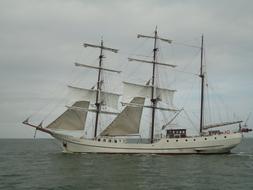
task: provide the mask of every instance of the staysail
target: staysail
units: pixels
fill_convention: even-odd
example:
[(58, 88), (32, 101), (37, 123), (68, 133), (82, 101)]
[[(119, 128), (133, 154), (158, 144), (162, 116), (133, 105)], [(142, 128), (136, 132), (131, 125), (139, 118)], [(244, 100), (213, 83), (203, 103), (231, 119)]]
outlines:
[[(55, 120), (50, 124), (47, 127), (47, 128), (52, 129), (56, 129), (73, 130), (82, 130), (84, 129), (87, 115), (87, 112), (80, 111), (71, 109), (69, 109), (67, 110)], [(88, 109), (89, 106), (89, 102), (85, 101), (78, 101), (73, 104), (73, 106), (75, 106), (83, 108)]]
[(141, 97), (136, 97), (129, 103), (133, 104), (140, 105), (135, 107), (131, 106), (126, 106), (125, 108), (115, 119), (100, 135), (103, 136), (115, 136), (119, 135), (121, 136), (126, 135), (139, 133), (139, 129), (142, 115), (143, 107), (145, 100), (145, 98)]

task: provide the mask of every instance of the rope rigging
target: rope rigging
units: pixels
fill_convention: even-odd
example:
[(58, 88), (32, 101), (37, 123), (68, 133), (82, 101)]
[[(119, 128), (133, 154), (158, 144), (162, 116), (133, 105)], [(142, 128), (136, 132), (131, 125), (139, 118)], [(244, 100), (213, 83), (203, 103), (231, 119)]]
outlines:
[[(165, 72), (164, 66), (157, 64), (155, 71), (155, 76), (156, 80), (154, 84), (155, 87), (160, 87), (164, 86), (168, 89), (172, 84), (185, 83), (190, 83), (189, 89), (192, 90), (194, 86), (193, 81), (194, 79), (189, 80), (187, 77), (181, 78), (175, 73), (180, 73), (191, 76), (200, 76), (197, 73), (189, 71), (188, 68), (194, 65), (197, 58), (200, 52), (200, 47), (182, 42), (173, 41), (172, 45), (170, 47), (172, 54), (170, 54), (173, 58), (173, 63), (180, 63), (175, 54), (174, 49), (175, 45), (183, 46), (195, 49), (198, 51), (194, 51), (194, 55), (191, 60), (187, 58), (187, 64), (181, 65), (179, 69), (169, 69), (169, 72)], [(205, 104), (205, 112), (204, 123), (212, 122), (216, 119), (213, 115), (214, 113), (221, 112), (221, 109), (215, 109), (213, 112), (213, 108), (210, 102), (214, 96), (210, 96), (210, 86), (212, 88), (208, 81), (208, 77), (205, 71), (205, 89), (206, 87), (205, 96), (206, 99)], [(53, 90), (56, 91), (64, 97), (58, 101), (42, 119), (42, 122), (48, 118), (57, 108), (64, 100), (66, 103), (66, 97), (68, 97), (69, 93), (60, 93), (55, 89)], [(111, 87), (109, 78), (113, 75), (103, 72), (101, 74), (101, 81), (103, 81), (102, 90), (106, 89)], [(82, 73), (73, 74), (75, 69), (71, 70), (71, 75), (74, 75), (74, 76), (71, 82), (74, 83), (79, 83), (83, 82), (82, 77), (79, 76), (84, 74)], [(163, 48), (162, 47), (158, 40), (156, 45), (159, 51), (159, 60), (167, 60), (164, 56)], [(186, 91), (186, 93), (181, 98), (181, 102), (188, 103), (193, 96), (190, 96), (190, 91)], [(148, 39), (144, 39), (140, 45), (136, 47), (134, 51), (138, 51), (144, 48), (140, 48), (147, 43)], [(140, 72), (140, 66), (136, 65), (131, 73), (132, 77), (133, 76)], [(141, 80), (148, 85), (152, 82), (150, 76), (146, 78)], [(130, 53), (129, 55), (140, 56), (148, 58), (153, 58), (150, 56), (145, 56), (141, 54), (137, 53)], [(166, 122), (166, 118), (170, 118), (162, 111), (163, 122)], [(91, 65), (97, 65), (98, 57), (91, 62)], [(110, 98), (106, 96), (104, 99), (104, 103), (111, 102)], [(206, 70), (206, 58), (204, 52), (204, 67)], [(123, 64), (123, 70), (127, 70), (128, 64)], [(93, 71), (85, 70), (86, 74), (88, 72), (87, 76)], [(102, 120), (99, 120), (99, 126), (101, 131), (101, 124)], [(220, 121), (222, 121), (221, 116), (223, 114), (218, 114)], [(37, 113), (39, 113), (45, 106), (43, 106)], [(228, 119), (228, 108), (225, 113), (226, 113)], [(149, 55), (154, 52), (149, 50)], [(36, 112), (34, 112), (29, 118), (33, 116)], [(219, 100), (223, 100), (220, 96)], [(167, 80), (172, 78), (174, 80)], [(141, 76), (137, 79), (140, 80)], [(125, 54), (122, 52), (119, 54)], [(193, 123), (192, 119), (190, 122)], [(113, 91), (116, 89), (114, 87)], [(219, 108), (219, 106), (215, 107)], [(171, 74), (174, 73), (174, 75)], [(189, 115), (186, 116), (189, 117)]]

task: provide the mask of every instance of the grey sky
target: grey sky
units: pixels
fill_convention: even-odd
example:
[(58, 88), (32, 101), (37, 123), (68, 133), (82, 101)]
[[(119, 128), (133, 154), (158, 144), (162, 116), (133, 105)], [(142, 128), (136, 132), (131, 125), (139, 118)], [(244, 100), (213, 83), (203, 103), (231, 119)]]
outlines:
[[(115, 59), (121, 62), (125, 59), (123, 65), (127, 63), (126, 58), (138, 43), (136, 37), (136, 33), (151, 34), (157, 24), (161, 35), (183, 42), (192, 40), (197, 44), (202, 32), (205, 36), (206, 56), (209, 78), (219, 91), (226, 102), (235, 113), (243, 119), (253, 110), (253, 69), (252, 58), (253, 40), (252, 36), (253, 30), (253, 14), (252, 10), (253, 4), (252, 0), (214, 0), (210, 1), (196, 0), (183, 0), (129, 1), (67, 0), (1, 0), (0, 5), (0, 95), (0, 138), (10, 138), (14, 137), (31, 138), (34, 131), (21, 125), (21, 121), (49, 101), (51, 92), (60, 93), (64, 86), (70, 79), (71, 73), (75, 71), (72, 63), (76, 61), (86, 62), (94, 59), (95, 53), (91, 55), (85, 54), (81, 44), (85, 41), (92, 43), (98, 43), (102, 35), (107, 45), (120, 49), (121, 53)], [(187, 57), (187, 53), (182, 50), (177, 62)], [(250, 127), (253, 123), (252, 117), (249, 122)]]

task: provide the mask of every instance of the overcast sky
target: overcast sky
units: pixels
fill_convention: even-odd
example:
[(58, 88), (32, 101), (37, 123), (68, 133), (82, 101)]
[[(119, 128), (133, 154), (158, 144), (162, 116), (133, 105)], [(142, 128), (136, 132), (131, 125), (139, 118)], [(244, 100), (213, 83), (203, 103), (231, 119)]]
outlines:
[[(32, 138), (35, 131), (20, 124), (28, 116), (37, 111), (53, 97), (60, 95), (63, 88), (73, 74), (73, 62), (78, 61), (84, 62), (96, 60), (97, 54), (83, 54), (84, 50), (82, 46), (82, 42), (98, 43), (102, 35), (106, 44), (114, 48), (119, 48), (121, 52), (116, 59), (121, 62), (125, 58), (123, 65), (127, 63), (126, 58), (138, 45), (136, 37), (136, 33), (151, 34), (157, 24), (161, 35), (179, 42), (191, 42), (198, 43), (202, 33), (205, 37), (206, 61), (209, 69), (208, 76), (215, 88), (219, 90), (226, 105), (244, 121), (248, 114), (253, 110), (253, 63), (252, 59), (253, 41), (253, 10), (253, 1), (249, 0), (186, 0), (146, 0), (138, 1), (128, 0), (123, 1), (109, 0), (105, 1), (91, 0), (0, 0), (0, 7), (0, 119), (0, 138)], [(178, 59), (182, 59), (189, 53), (182, 51)], [(252, 127), (253, 117), (248, 124)], [(167, 57), (166, 52), (162, 52)]]

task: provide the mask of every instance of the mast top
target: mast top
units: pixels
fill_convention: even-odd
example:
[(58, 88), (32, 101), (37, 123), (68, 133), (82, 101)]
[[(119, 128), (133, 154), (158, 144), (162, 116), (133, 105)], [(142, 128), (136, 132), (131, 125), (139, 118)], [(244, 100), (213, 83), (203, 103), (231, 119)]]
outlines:
[(145, 38), (158, 39), (164, 42), (170, 43), (171, 45), (172, 41), (172, 40), (164, 38), (162, 38), (157, 35), (158, 31), (157, 32), (157, 27), (156, 25), (155, 31), (155, 35), (153, 36), (138, 34), (137, 33), (137, 38)]
[(104, 46), (103, 43), (103, 36), (101, 40), (101, 45), (96, 45), (87, 43), (83, 43), (83, 45), (85, 48), (89, 47), (102, 49), (105, 50), (110, 51), (114, 53), (118, 53), (119, 50), (118, 49), (114, 49), (109, 47)]

